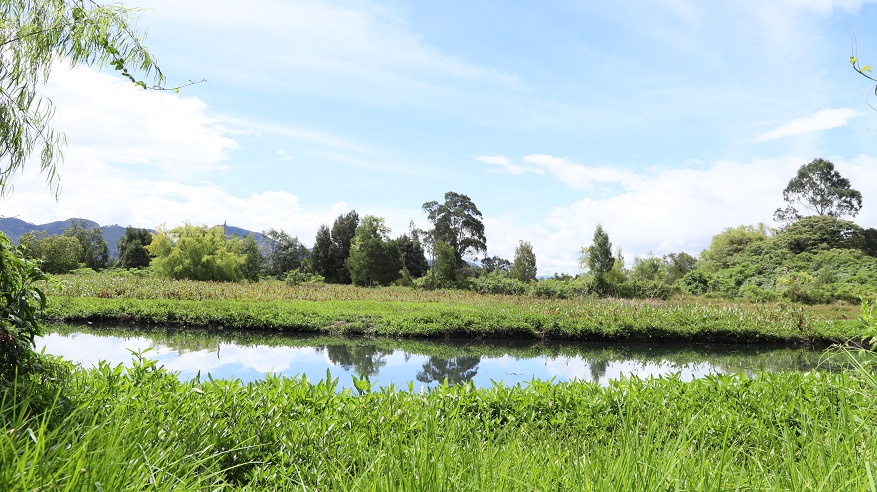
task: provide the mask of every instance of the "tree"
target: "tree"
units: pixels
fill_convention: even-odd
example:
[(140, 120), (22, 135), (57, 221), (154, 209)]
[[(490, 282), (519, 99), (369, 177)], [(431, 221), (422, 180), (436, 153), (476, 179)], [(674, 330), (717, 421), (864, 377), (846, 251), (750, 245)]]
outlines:
[(77, 238), (81, 247), (81, 253), (78, 261), (87, 267), (96, 271), (105, 268), (109, 265), (109, 261), (108, 246), (103, 236), (103, 232), (98, 226), (87, 227), (88, 223), (83, 219), (72, 219), (70, 227), (64, 230), (63, 235)]
[(404, 234), (396, 238), (395, 242), (399, 249), (401, 256), (404, 268), (408, 273), (411, 278), (420, 278), (427, 274), (429, 269), (429, 265), (426, 259), (424, 248), (418, 238), (412, 235)]
[(671, 253), (663, 256), (663, 261), (666, 267), (666, 281), (671, 284), (684, 277), (689, 272), (694, 270), (697, 263), (697, 259), (691, 255), (685, 252)]
[(52, 274), (64, 274), (79, 267), (83, 249), (77, 238), (72, 236), (58, 235), (47, 236), (41, 232), (31, 231), (19, 237), (19, 247), (27, 258), (38, 260), (42, 271)]
[(803, 218), (785, 228), (776, 238), (778, 244), (795, 254), (830, 249), (865, 249), (865, 237), (862, 228), (853, 222), (839, 219), (831, 216), (821, 215)]
[(251, 282), (255, 282), (259, 280), (259, 276), (263, 259), (259, 250), (259, 246), (253, 234), (249, 234), (240, 240), (239, 245), (241, 254), (243, 255), (244, 259), (240, 267), (242, 277)]
[(52, 65), (59, 58), (72, 65), (111, 66), (132, 82), (144, 88), (148, 85), (134, 78), (132, 70), (155, 76), (151, 88), (160, 89), (165, 77), (142, 42), (142, 35), (132, 19), (134, 11), (118, 5), (101, 5), (88, 0), (4, 0), (0, 6), (0, 87), (0, 196), (11, 191), (10, 178), (35, 151), (40, 157), (40, 167), (51, 190), (57, 195), (59, 188), (57, 165), (61, 161), (64, 136), (49, 125), (55, 109), (51, 101), (40, 93), (40, 89), (50, 76)]
[(817, 215), (825, 215), (833, 217), (854, 216), (858, 213), (862, 205), (862, 196), (860, 192), (850, 188), (850, 183), (848, 179), (842, 177), (834, 168), (834, 164), (827, 160), (817, 158), (807, 164), (801, 166), (795, 177), (791, 179), (783, 192), (783, 198), (788, 204), (785, 209), (776, 209), (774, 216), (776, 221), (786, 223), (791, 223), (799, 220), (802, 216), (796, 205)]
[(502, 258), (498, 256), (494, 256), (490, 257), (486, 257), (481, 261), (481, 265), (487, 275), (495, 271), (503, 271), (508, 273), (511, 267), (511, 263), (509, 260)]
[(332, 249), (332, 263), (331, 276), (323, 275), (327, 282), (333, 283), (350, 284), (352, 281), (350, 274), (346, 266), (346, 261), (349, 256), (350, 252), (351, 243), (359, 223), (359, 217), (356, 211), (353, 210), (345, 214), (341, 214), (334, 222), (331, 233)]
[(769, 239), (774, 232), (762, 223), (753, 226), (747, 225), (726, 228), (720, 233), (712, 237), (710, 247), (701, 253), (702, 265), (708, 272), (712, 272), (729, 267), (734, 263), (736, 257), (742, 253), (751, 244)]
[(482, 218), (482, 214), (468, 196), (448, 191), (444, 196), (445, 202), (440, 204), (436, 201), (423, 203), (422, 210), (428, 214), (428, 218), (433, 224), (433, 240), (443, 241), (453, 247), (458, 266), (464, 266), (464, 257), (486, 251), (486, 240)]
[(580, 250), (580, 266), (584, 269), (586, 269), (598, 279), (602, 280), (607, 273), (610, 272), (615, 264), (615, 259), (612, 255), (612, 245), (607, 234), (604, 231), (601, 224), (597, 224), (591, 245)]
[(153, 262), (156, 271), (167, 277), (178, 279), (224, 281), (233, 281), (242, 279), (242, 267), (246, 259), (241, 250), (242, 239), (226, 237), (222, 227), (193, 226), (189, 223), (171, 230), (160, 227), (147, 249), (155, 258)]
[(262, 232), (264, 243), (264, 272), (268, 275), (279, 279), (284, 278), (287, 273), (293, 270), (301, 269), (310, 256), (310, 251), (299, 241), (298, 237), (290, 236), (283, 230), (270, 229)]
[(520, 241), (516, 249), (514, 256), (514, 260), (510, 268), (509, 273), (511, 278), (517, 280), (524, 282), (530, 282), (536, 279), (537, 270), (536, 257), (533, 251), (531, 243), (523, 241)]
[(314, 245), (311, 254), (311, 263), (313, 271), (326, 279), (334, 278), (334, 254), (330, 230), (327, 225), (321, 225), (317, 232)]
[(117, 243), (117, 247), (119, 254), (119, 266), (126, 269), (135, 268), (140, 269), (150, 266), (151, 258), (146, 248), (152, 241), (152, 234), (149, 230), (142, 228), (129, 227), (126, 227), (125, 235), (120, 238)]
[(389, 229), (382, 218), (366, 215), (357, 228), (350, 249), (350, 254), (347, 260), (347, 265), (353, 284), (361, 286), (388, 285), (400, 277), (403, 266), (399, 249), (397, 244), (389, 240)]

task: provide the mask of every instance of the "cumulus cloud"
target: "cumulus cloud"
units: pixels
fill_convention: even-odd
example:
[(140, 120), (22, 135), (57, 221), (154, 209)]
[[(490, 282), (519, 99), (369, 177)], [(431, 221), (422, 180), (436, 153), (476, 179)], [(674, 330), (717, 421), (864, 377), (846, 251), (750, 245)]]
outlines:
[(206, 103), (195, 97), (145, 91), (124, 80), (83, 67), (71, 69), (61, 62), (55, 64), (46, 93), (59, 108), (52, 124), (67, 135), (70, 146), (66, 153), (68, 162), (78, 159), (96, 159), (110, 162), (141, 165), (160, 168), (162, 172), (182, 176), (220, 170), (239, 144), (230, 136), (238, 133), (208, 111)]
[(819, 111), (812, 115), (796, 119), (783, 124), (778, 127), (759, 135), (755, 139), (756, 142), (763, 142), (818, 131), (831, 129), (841, 127), (846, 125), (850, 119), (861, 116), (861, 113), (851, 108), (839, 108), (837, 109), (828, 109)]

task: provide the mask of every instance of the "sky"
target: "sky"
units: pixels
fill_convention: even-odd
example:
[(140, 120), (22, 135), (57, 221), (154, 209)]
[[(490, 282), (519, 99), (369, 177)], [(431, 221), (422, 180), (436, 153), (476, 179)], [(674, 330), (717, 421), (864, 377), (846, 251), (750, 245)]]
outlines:
[(579, 250), (590, 243), (599, 222), (630, 264), (634, 258), (684, 251), (697, 256), (723, 228), (762, 223), (777, 228), (772, 212), (783, 205), (782, 190), (800, 166), (818, 158), (829, 159), (864, 197), (857, 224), (877, 228), (877, 110), (872, 85), (849, 66), (853, 51), (865, 65), (877, 62), (877, 3), (863, 0), (619, 0), (612, 2), (559, 1), (249, 0), (139, 0), (139, 26), (149, 32), (146, 41), (172, 86), (205, 79), (176, 93), (140, 90), (111, 71), (57, 63), (43, 92), (58, 108), (52, 124), (68, 136), (57, 202), (32, 162), (13, 180), (14, 192), (0, 203), (1, 215), (41, 223), (81, 216), (105, 225), (147, 227), (226, 223), (251, 230), (282, 229), (311, 246), (319, 226), (350, 210), (385, 218), (394, 236), (429, 225), (421, 206), (452, 191), (469, 196), (483, 215), (489, 255), (512, 259), (519, 240), (532, 243), (540, 275), (579, 272)]

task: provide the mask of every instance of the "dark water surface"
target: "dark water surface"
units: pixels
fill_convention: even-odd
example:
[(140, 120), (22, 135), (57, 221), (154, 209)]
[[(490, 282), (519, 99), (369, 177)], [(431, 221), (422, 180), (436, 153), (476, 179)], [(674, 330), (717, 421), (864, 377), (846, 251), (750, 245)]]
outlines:
[(289, 376), (304, 375), (311, 381), (326, 379), (327, 369), (343, 388), (353, 387), (351, 375), (366, 375), (381, 388), (390, 384), (407, 388), (410, 382), (416, 388), (434, 386), (447, 379), (451, 383), (471, 381), (478, 387), (489, 387), (495, 382), (513, 385), (534, 379), (562, 381), (574, 380), (595, 381), (604, 385), (611, 379), (635, 376), (643, 378), (674, 374), (685, 380), (712, 374), (743, 372), (752, 375), (762, 371), (780, 371), (833, 370), (822, 351), (809, 349), (756, 345), (672, 344), (620, 344), (518, 340), (425, 340), (294, 335), (270, 333), (177, 329), (97, 328), (61, 325), (48, 328), (51, 332), (37, 339), (37, 348), (91, 368), (101, 360), (129, 365), (133, 357), (131, 351), (149, 351), (143, 354), (188, 380), (200, 373), (202, 378), (238, 378), (244, 381), (258, 380), (270, 372)]

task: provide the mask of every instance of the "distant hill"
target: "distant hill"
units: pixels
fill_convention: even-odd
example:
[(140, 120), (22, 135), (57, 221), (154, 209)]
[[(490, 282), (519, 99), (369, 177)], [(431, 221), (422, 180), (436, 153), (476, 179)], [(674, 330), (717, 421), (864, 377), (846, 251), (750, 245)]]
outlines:
[[(117, 225), (102, 226), (96, 222), (86, 219), (78, 219), (74, 218), (43, 224), (35, 224), (16, 218), (10, 218), (0, 217), (0, 231), (7, 235), (16, 245), (20, 237), (24, 234), (31, 231), (40, 231), (50, 235), (62, 234), (65, 229), (69, 228), (74, 220), (84, 220), (86, 227), (99, 227), (108, 246), (108, 252), (111, 258), (118, 259), (117, 241), (125, 235), (125, 227)], [(259, 233), (232, 226), (226, 226), (226, 234), (231, 235), (236, 234), (241, 237), (253, 234), (257, 242), (261, 245), (263, 236)]]

